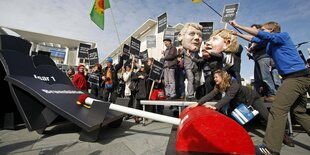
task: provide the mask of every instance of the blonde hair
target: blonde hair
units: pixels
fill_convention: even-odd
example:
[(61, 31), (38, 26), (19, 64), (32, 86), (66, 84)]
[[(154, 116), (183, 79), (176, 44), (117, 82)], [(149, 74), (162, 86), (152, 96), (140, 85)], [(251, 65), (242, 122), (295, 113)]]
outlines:
[(267, 29), (272, 31), (273, 32), (277, 33), (281, 32), (281, 27), (279, 23), (272, 21), (265, 23), (261, 26), (263, 26), (267, 28)]
[(202, 31), (203, 29), (203, 28), (200, 24), (196, 23), (186, 23), (182, 29), (181, 28), (180, 34), (183, 35), (184, 35), (189, 27), (193, 27), (198, 30)]
[(215, 85), (216, 88), (221, 92), (225, 92), (227, 88), (231, 86), (231, 77), (226, 71), (222, 70), (216, 70), (214, 73), (214, 75), (217, 74), (222, 78), (222, 82), (218, 85)]
[(229, 53), (236, 53), (238, 49), (239, 44), (238, 46), (237, 36), (233, 35), (231, 31), (227, 29), (220, 29), (215, 31), (214, 31), (211, 36), (212, 37), (218, 35), (222, 38), (223, 38), (225, 42), (230, 41), (230, 43), (225, 51), (222, 52)]

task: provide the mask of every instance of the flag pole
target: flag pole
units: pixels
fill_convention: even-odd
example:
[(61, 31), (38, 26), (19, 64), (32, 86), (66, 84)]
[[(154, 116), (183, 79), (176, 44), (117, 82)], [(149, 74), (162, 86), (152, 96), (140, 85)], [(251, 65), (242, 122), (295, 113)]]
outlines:
[(113, 25), (114, 24), (117, 35), (117, 37), (120, 45), (120, 43), (121, 43), (118, 31), (115, 21), (114, 15), (112, 9), (112, 7), (110, 7), (113, 21)]
[(201, 1), (205, 4), (217, 14), (221, 17), (223, 16), (212, 7), (203, 0)]

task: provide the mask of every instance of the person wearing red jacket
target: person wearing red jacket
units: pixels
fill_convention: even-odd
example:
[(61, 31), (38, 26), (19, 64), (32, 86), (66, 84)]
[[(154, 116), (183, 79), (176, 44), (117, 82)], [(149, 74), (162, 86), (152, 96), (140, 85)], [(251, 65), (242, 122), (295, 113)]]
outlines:
[(78, 68), (78, 73), (75, 74), (72, 81), (74, 86), (78, 89), (82, 90), (83, 91), (88, 91), (88, 86), (87, 81), (85, 77), (84, 72), (85, 66), (83, 65), (79, 65)]

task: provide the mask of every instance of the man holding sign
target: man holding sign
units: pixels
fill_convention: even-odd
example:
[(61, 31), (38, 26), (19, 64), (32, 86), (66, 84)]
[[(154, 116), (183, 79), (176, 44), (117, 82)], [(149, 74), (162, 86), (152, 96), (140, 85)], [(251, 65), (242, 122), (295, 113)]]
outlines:
[(164, 74), (165, 88), (166, 96), (169, 96), (168, 99), (174, 99), (176, 98), (175, 83), (175, 70), (177, 66), (177, 51), (176, 47), (173, 46), (172, 43), (171, 39), (166, 38), (163, 41), (166, 47), (166, 49), (167, 50), (163, 51), (164, 67)]

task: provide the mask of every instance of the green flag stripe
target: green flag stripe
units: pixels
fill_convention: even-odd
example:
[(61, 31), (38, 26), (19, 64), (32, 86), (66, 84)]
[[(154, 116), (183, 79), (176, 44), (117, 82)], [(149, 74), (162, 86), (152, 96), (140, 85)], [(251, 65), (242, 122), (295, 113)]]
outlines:
[(94, 5), (90, 14), (91, 20), (99, 27), (103, 30), (104, 30), (104, 14), (102, 15), (98, 13), (95, 9), (95, 5)]
[(96, 1), (95, 2), (91, 11), (90, 16), (92, 21), (99, 27), (103, 30), (104, 30), (104, 11), (109, 8), (110, 8), (110, 4), (109, 0), (104, 0), (104, 7), (103, 14), (98, 13), (95, 9)]
[(101, 15), (94, 11), (92, 12), (93, 14), (91, 16), (91, 20), (98, 26), (103, 30), (104, 28), (104, 16)]
[(109, 0), (104, 0), (104, 9), (106, 9), (110, 8), (110, 4)]

